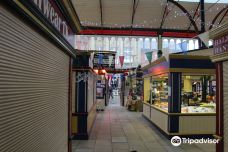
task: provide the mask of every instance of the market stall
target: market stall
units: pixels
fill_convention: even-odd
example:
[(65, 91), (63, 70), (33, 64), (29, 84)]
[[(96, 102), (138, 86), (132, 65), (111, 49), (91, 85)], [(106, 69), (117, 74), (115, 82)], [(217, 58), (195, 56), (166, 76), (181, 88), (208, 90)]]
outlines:
[(173, 54), (169, 56), (168, 62), (164, 56), (143, 68), (144, 74), (143, 78), (144, 80), (144, 94), (143, 115), (162, 131), (168, 135), (211, 135), (215, 133), (216, 117), (215, 111), (216, 107), (215, 100), (215, 90), (216, 85), (215, 76), (215, 66), (207, 56), (203, 56), (177, 55)]

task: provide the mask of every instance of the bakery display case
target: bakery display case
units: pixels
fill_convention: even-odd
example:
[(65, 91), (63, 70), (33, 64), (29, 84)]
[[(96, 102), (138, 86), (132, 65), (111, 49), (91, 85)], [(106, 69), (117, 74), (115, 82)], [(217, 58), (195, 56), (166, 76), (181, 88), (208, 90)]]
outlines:
[(152, 101), (151, 102), (153, 105), (166, 111), (168, 111), (168, 75), (159, 75), (161, 76), (156, 76), (152, 78), (151, 87), (151, 96), (152, 94), (151, 99)]

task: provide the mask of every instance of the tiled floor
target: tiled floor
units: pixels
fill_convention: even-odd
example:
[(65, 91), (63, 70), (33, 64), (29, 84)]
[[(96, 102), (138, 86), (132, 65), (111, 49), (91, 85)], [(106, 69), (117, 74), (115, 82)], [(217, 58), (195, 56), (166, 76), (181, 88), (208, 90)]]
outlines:
[(193, 145), (183, 144), (179, 147), (175, 147), (170, 144), (170, 140), (166, 138), (151, 125), (148, 121), (143, 118), (139, 112), (130, 112), (124, 107), (119, 107), (119, 97), (114, 95), (114, 100), (110, 102), (109, 107), (106, 107), (105, 111), (99, 112), (90, 137), (89, 141), (74, 141), (72, 146), (73, 152), (129, 152), (135, 150), (138, 152), (215, 152), (215, 145), (211, 144), (207, 144)]

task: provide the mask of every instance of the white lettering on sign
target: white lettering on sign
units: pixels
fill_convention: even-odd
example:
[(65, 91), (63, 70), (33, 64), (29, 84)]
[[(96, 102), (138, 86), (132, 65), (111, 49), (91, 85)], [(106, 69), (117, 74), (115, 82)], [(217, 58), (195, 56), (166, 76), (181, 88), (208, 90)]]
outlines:
[(228, 35), (222, 37), (218, 39), (215, 39), (214, 41), (214, 54), (220, 54), (228, 51)]
[(66, 37), (67, 37), (69, 32), (67, 31), (69, 30), (67, 25), (65, 21), (61, 21), (63, 20), (59, 17), (59, 15), (55, 10), (55, 9), (51, 4), (49, 1), (50, 0), (33, 0), (33, 1), (47, 18), (55, 27), (56, 29)]

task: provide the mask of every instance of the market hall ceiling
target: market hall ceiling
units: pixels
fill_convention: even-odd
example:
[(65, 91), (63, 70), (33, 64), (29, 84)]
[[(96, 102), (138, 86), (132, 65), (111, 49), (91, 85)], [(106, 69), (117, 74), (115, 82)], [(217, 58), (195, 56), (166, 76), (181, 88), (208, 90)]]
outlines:
[[(176, 30), (185, 31), (195, 31), (196, 27), (200, 32), (201, 27), (200, 22), (200, 6), (199, 0), (190, 0), (194, 2), (189, 2), (189, 0), (182, 0), (177, 1), (171, 0), (71, 0), (76, 12), (79, 17), (81, 24), (84, 29), (127, 29), (131, 30), (137, 29), (141, 30), (168, 31)], [(228, 19), (228, 0), (205, 0), (205, 27), (207, 31), (210, 28), (215, 27), (222, 23)], [(195, 27), (190, 21), (188, 14), (189, 13), (192, 19), (195, 23)], [(180, 9), (180, 7), (184, 8), (187, 12)], [(176, 2), (179, 6), (175, 5)]]

